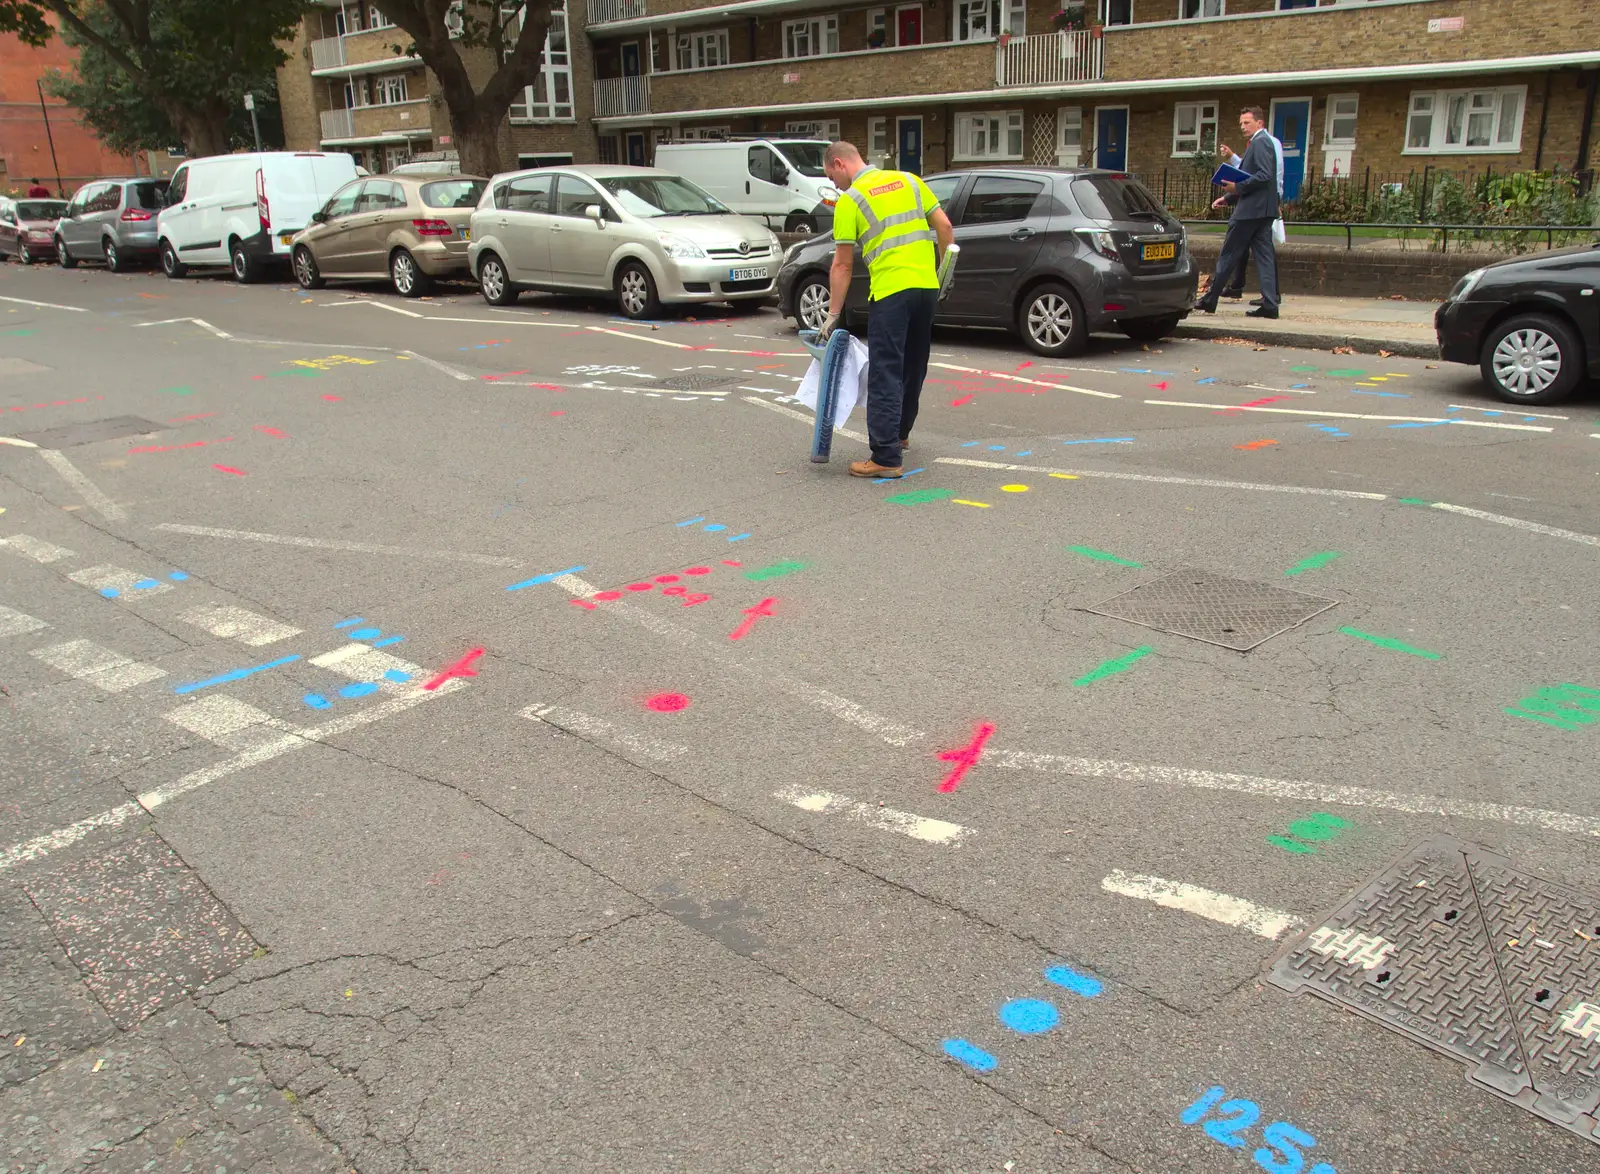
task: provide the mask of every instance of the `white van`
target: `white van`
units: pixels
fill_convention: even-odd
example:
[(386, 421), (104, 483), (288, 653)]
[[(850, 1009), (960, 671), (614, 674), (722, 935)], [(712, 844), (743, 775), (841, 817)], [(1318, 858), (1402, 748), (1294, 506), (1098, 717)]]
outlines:
[(289, 261), (289, 242), (337, 189), (358, 176), (355, 162), (348, 153), (272, 152), (211, 156), (184, 162), (173, 175), (157, 225), (161, 266), (169, 278), (182, 278), (191, 266), (228, 265), (239, 282), (256, 281), (270, 263)]
[(701, 187), (735, 212), (762, 218), (769, 227), (787, 232), (813, 232), (830, 228), (838, 190), (827, 180), (822, 164), (827, 140), (746, 138), (726, 141), (697, 141), (662, 143), (655, 147), (655, 167), (679, 174)]

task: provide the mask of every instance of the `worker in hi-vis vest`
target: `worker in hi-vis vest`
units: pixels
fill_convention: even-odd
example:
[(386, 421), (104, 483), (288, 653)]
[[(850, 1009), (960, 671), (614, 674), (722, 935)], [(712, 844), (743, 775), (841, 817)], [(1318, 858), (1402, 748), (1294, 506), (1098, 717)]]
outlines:
[(853, 476), (899, 478), (903, 473), (902, 454), (914, 423), (930, 355), (932, 326), (938, 302), (938, 264), (954, 239), (952, 224), (927, 185), (917, 175), (868, 166), (854, 144), (834, 141), (824, 153), (824, 170), (841, 193), (835, 208), (833, 230), (836, 246), (830, 277), (830, 316), (818, 336), (823, 343), (841, 321), (850, 284), (855, 246), (859, 245), (870, 273), (867, 417), (871, 459), (850, 463)]

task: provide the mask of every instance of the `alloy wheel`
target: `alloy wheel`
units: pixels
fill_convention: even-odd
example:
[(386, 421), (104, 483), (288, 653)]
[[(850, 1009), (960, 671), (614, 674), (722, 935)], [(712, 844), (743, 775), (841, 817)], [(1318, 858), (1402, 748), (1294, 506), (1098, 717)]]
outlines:
[(1066, 299), (1059, 294), (1046, 293), (1033, 300), (1029, 305), (1027, 317), (1027, 329), (1031, 338), (1042, 346), (1053, 348), (1062, 346), (1071, 335), (1073, 324), (1072, 310)]
[(309, 288), (316, 279), (316, 271), (314, 262), (308, 249), (302, 246), (294, 252), (294, 266), (297, 279), (302, 286)]
[(504, 295), (505, 275), (500, 265), (495, 260), (491, 259), (484, 262), (480, 272), (480, 283), (485, 296), (491, 301), (496, 301)]
[(827, 285), (821, 282), (812, 282), (803, 288), (798, 299), (798, 310), (802, 328), (819, 331), (829, 316), (831, 304), (831, 293)]
[(1561, 374), (1562, 358), (1559, 345), (1550, 335), (1536, 328), (1526, 328), (1510, 332), (1496, 345), (1493, 356), (1493, 367), (1497, 380), (1508, 393), (1523, 396), (1539, 394), (1549, 388)]
[(415, 263), (407, 253), (397, 253), (392, 264), (392, 277), (397, 291), (404, 295), (410, 293), (414, 285), (416, 277)]
[(619, 283), (619, 297), (626, 312), (630, 315), (638, 315), (643, 313), (648, 301), (648, 290), (645, 277), (639, 271), (630, 269), (623, 274)]

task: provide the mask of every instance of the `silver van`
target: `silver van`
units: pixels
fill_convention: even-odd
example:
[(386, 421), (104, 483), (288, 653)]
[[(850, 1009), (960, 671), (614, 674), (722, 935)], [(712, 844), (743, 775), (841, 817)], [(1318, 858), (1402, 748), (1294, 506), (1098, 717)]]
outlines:
[(661, 169), (613, 165), (587, 165), (527, 170), (495, 176), (471, 217), (470, 265), (486, 301), (494, 305), (514, 304), (522, 289), (613, 293), (627, 318), (651, 318), (661, 305), (721, 301), (741, 310), (758, 308), (770, 300), (782, 256), (777, 237), (759, 222), (738, 215), (683, 177)]
[(158, 253), (157, 220), (169, 183), (164, 179), (142, 177), (88, 182), (76, 192), (56, 228), (54, 246), (58, 263), (64, 268), (73, 268), (80, 261), (103, 261), (112, 272), (123, 272), (136, 262), (153, 260)]

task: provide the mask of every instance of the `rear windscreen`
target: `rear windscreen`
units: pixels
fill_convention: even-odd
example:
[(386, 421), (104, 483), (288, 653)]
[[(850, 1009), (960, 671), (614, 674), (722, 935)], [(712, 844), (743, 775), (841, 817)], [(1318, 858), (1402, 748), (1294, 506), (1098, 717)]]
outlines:
[(165, 181), (157, 183), (128, 184), (129, 194), (128, 204), (132, 207), (151, 210), (158, 210), (164, 206), (164, 195), (169, 184)]
[(432, 182), (422, 185), (420, 192), (423, 203), (432, 208), (458, 209), (475, 208), (486, 185), (486, 181), (479, 179), (454, 179)]
[(1093, 219), (1108, 221), (1136, 219), (1165, 219), (1167, 213), (1159, 201), (1139, 182), (1130, 178), (1106, 174), (1080, 177), (1072, 181), (1073, 194), (1084, 214)]
[(66, 201), (50, 200), (23, 200), (17, 202), (18, 218), (22, 220), (35, 220), (58, 219), (65, 215), (67, 205)]

